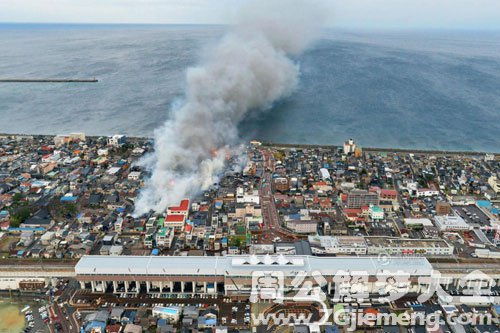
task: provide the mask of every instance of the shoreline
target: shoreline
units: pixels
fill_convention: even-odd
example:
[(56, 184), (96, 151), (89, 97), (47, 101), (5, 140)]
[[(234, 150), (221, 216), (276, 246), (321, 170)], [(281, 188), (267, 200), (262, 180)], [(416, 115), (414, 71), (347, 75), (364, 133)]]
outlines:
[[(435, 149), (408, 148), (386, 147), (367, 147), (361, 146), (363, 152), (376, 153), (380, 153), (384, 152), (391, 153), (409, 153), (418, 154), (441, 155), (459, 155), (472, 156), (493, 155), (497, 158), (500, 157), (500, 152), (477, 151), (469, 150), (457, 150)], [(342, 148), (342, 145), (334, 144), (327, 145), (323, 144), (310, 144), (290, 143), (270, 142), (253, 139), (245, 142), (257, 141), (266, 147), (272, 147), (288, 149), (292, 148), (313, 149), (317, 148), (324, 149), (337, 149)], [(15, 133), (0, 133), (0, 137), (54, 137), (59, 134), (37, 134)], [(132, 136), (126, 135), (129, 139), (136, 140), (152, 140), (154, 137), (146, 136)], [(97, 139), (98, 138), (111, 136), (109, 135), (86, 135), (87, 138)]]

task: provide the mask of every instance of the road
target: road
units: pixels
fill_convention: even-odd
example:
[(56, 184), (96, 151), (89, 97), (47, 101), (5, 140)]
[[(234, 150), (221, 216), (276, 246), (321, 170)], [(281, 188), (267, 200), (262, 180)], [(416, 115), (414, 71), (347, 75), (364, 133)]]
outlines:
[(78, 282), (72, 279), (70, 279), (67, 284), (62, 284), (59, 289), (55, 294), (53, 301), (50, 305), (52, 309), (54, 314), (56, 314), (58, 318), (49, 325), (51, 332), (57, 332), (55, 326), (56, 322), (60, 324), (62, 328), (61, 332), (68, 332), (70, 333), (75, 332), (79, 332), (79, 325), (78, 321), (74, 318), (75, 309), (68, 304), (68, 303), (72, 296), (79, 287)]
[(259, 193), (264, 222), (263, 235), (260, 242), (267, 243), (272, 243), (275, 238), (279, 237), (283, 240), (294, 240), (298, 239), (298, 236), (281, 227), (278, 211), (276, 207), (272, 190), (272, 173), (274, 170), (274, 158), (269, 150), (261, 150), (264, 159), (263, 164), (264, 170), (265, 170), (259, 186)]

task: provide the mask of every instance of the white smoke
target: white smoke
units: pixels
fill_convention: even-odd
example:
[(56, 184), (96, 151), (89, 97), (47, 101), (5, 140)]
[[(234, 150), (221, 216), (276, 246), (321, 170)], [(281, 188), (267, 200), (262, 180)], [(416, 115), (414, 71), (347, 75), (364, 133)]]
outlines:
[(218, 43), (207, 51), (201, 65), (188, 69), (186, 100), (184, 105), (172, 111), (170, 119), (154, 133), (156, 151), (142, 160), (142, 164), (151, 170), (152, 175), (139, 195), (135, 207), (135, 215), (140, 215), (152, 210), (159, 212), (182, 199), (207, 188), (216, 181), (223, 168), (226, 156), (238, 141), (237, 125), (249, 111), (269, 110), (272, 103), (291, 94), (298, 83), (299, 66), (287, 57), (302, 51), (319, 33), (324, 11), (311, 0), (257, 0), (243, 8), (234, 27)]

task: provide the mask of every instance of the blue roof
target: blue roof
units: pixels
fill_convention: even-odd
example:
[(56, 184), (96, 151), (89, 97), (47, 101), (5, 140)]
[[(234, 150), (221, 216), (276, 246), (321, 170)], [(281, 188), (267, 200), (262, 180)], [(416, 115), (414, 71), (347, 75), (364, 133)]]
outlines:
[(155, 255), (155, 256), (159, 254), (159, 250), (157, 249), (153, 249), (151, 253), (151, 255)]
[(328, 325), (330, 326), (326, 326), (325, 331), (325, 333), (338, 333), (339, 331), (338, 327), (334, 325)]
[(216, 319), (214, 318), (205, 318), (204, 322), (206, 326), (207, 325), (216, 325)]
[(32, 231), (36, 232), (39, 231), (43, 231), (46, 229), (43, 227), (16, 227), (9, 227), (8, 230), (10, 232), (28, 231)]
[(192, 224), (195, 226), (205, 225), (205, 220), (201, 219), (193, 219)]
[(491, 202), (487, 200), (479, 200), (475, 202), (478, 207), (483, 207), (488, 208), (492, 206)]
[(106, 324), (106, 323), (99, 321), (91, 321), (86, 325), (85, 330), (87, 332), (93, 331), (91, 330), (95, 328), (100, 328), (101, 330), (101, 332), (105, 332)]
[(78, 197), (74, 196), (65, 196), (61, 197), (60, 201), (63, 202), (72, 202), (76, 201)]
[(121, 320), (123, 322), (134, 322), (134, 321), (136, 317), (136, 311), (126, 311), (124, 314), (124, 315)]
[(179, 314), (180, 310), (178, 308), (164, 307), (158, 307), (154, 309), (156, 310), (156, 311), (168, 314), (174, 315)]

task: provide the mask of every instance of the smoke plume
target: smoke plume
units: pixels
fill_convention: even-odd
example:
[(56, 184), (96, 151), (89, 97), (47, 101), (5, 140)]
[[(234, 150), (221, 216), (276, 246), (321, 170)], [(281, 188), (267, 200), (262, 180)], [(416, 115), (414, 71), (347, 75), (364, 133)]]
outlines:
[(217, 44), (208, 49), (199, 66), (188, 69), (186, 99), (182, 106), (172, 111), (170, 119), (154, 133), (154, 153), (144, 158), (140, 163), (152, 171), (152, 175), (137, 199), (135, 215), (140, 215), (151, 210), (161, 212), (169, 205), (178, 203), (180, 199), (187, 197), (207, 188), (216, 181), (223, 168), (226, 155), (232, 152), (239, 139), (237, 126), (247, 113), (269, 110), (274, 102), (291, 94), (298, 83), (299, 67), (288, 56), (298, 54), (318, 35), (324, 12), (310, 0), (257, 0), (242, 9), (235, 25)]

